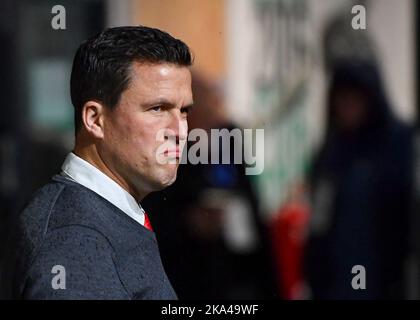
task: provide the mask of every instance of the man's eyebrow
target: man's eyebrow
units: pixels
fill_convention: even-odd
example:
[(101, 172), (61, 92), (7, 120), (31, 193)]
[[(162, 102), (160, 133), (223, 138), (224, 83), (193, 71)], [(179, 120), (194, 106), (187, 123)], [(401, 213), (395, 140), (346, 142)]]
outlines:
[(166, 99), (162, 98), (154, 100), (151, 100), (145, 103), (145, 105), (151, 105), (149, 106), (156, 105), (172, 105), (174, 104), (170, 101)]
[(184, 108), (189, 109), (191, 109), (195, 107), (195, 106), (194, 102), (191, 103), (182, 107), (184, 110)]
[[(159, 105), (163, 105), (174, 106), (174, 103), (164, 98), (159, 99), (153, 100), (144, 103), (144, 105), (148, 106)], [(194, 104), (193, 102), (189, 104), (181, 107), (182, 108), (191, 108), (195, 105)]]

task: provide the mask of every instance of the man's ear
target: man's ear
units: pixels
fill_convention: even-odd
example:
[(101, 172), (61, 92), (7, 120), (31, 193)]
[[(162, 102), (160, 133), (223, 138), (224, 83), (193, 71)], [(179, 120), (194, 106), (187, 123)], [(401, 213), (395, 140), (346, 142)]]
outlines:
[(87, 132), (95, 137), (100, 139), (104, 137), (104, 126), (105, 106), (99, 102), (95, 101), (88, 101), (83, 105), (82, 112), (82, 118), (83, 124)]

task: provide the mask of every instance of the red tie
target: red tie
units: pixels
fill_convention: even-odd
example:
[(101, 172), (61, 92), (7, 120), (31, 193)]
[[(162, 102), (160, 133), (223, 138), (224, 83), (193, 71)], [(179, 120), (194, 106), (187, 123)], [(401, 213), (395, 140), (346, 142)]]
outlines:
[(150, 221), (147, 214), (145, 212), (144, 214), (145, 218), (144, 223), (144, 227), (153, 232), (153, 229)]

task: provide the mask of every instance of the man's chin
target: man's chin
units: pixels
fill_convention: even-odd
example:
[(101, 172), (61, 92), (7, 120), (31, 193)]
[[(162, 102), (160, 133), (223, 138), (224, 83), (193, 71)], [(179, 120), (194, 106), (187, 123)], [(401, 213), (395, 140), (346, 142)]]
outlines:
[(163, 188), (169, 187), (171, 185), (176, 181), (177, 176), (176, 172), (170, 179), (166, 180), (163, 184)]
[(176, 181), (177, 175), (176, 171), (175, 173), (170, 175), (166, 175), (157, 181), (156, 182), (154, 188), (155, 186), (156, 191), (159, 191), (168, 187), (173, 184)]

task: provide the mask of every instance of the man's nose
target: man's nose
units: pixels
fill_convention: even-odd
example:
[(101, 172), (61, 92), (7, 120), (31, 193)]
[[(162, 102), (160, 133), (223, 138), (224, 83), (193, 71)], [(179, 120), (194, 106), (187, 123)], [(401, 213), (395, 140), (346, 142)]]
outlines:
[(167, 137), (172, 139), (176, 139), (176, 142), (182, 141), (187, 139), (188, 133), (188, 124), (186, 119), (179, 114), (177, 113), (171, 117), (171, 121), (168, 127), (167, 133), (168, 131)]

